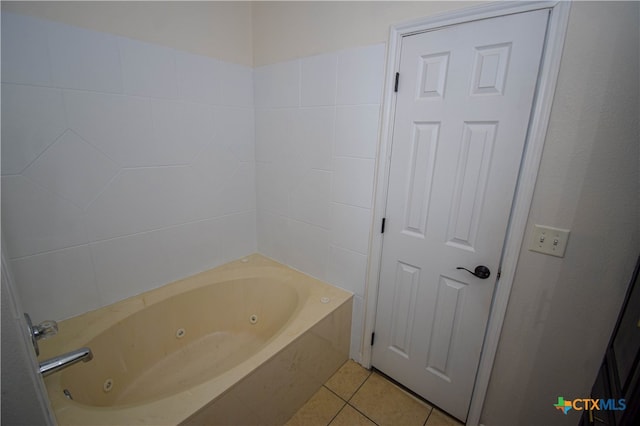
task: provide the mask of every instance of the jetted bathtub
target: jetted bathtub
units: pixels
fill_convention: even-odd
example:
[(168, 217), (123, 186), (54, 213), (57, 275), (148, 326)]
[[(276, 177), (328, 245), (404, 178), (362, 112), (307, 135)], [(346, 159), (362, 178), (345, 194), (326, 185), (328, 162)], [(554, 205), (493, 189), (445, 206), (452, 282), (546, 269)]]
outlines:
[(44, 379), (54, 412), (60, 425), (212, 424), (283, 424), (347, 359), (349, 345), (352, 295), (259, 255), (248, 257), (176, 282), (103, 308), (60, 322), (58, 336), (41, 343), (41, 360), (86, 345), (92, 349), (94, 357), (90, 362), (75, 364)]

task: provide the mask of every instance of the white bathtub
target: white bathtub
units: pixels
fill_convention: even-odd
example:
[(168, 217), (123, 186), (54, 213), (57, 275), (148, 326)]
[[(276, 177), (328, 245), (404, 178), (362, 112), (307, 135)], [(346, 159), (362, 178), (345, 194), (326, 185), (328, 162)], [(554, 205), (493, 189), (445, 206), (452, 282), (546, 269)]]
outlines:
[[(351, 313), (351, 294), (305, 275), (258, 255), (248, 257), (80, 316), (61, 322), (59, 335), (41, 343), (41, 360), (83, 346), (89, 346), (95, 355), (92, 361), (71, 366), (46, 378), (45, 382), (56, 417), (60, 425), (207, 424), (282, 424), (314, 393), (348, 357)], [(74, 400), (65, 397), (65, 389)]]

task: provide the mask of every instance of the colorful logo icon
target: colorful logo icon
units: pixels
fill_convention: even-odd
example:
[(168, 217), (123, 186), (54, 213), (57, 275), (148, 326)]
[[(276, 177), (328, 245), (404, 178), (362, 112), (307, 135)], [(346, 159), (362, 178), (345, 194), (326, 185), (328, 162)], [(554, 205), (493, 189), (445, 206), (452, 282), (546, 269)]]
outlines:
[(557, 404), (553, 404), (555, 408), (561, 411), (566, 415), (568, 411), (572, 409), (572, 402), (570, 401), (565, 401), (563, 397), (558, 397), (558, 401)]

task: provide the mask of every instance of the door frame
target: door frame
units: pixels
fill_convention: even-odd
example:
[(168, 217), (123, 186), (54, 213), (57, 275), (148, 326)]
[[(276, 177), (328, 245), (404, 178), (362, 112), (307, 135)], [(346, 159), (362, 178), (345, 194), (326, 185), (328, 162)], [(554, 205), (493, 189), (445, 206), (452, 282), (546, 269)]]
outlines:
[(387, 53), (384, 95), (380, 128), (380, 138), (377, 155), (373, 215), (369, 244), (370, 250), (366, 281), (364, 331), (361, 350), (361, 365), (371, 368), (372, 349), (368, 338), (374, 331), (382, 254), (383, 238), (379, 226), (385, 216), (390, 168), (391, 146), (396, 100), (394, 90), (396, 73), (399, 69), (401, 45), (403, 37), (452, 25), (549, 8), (550, 13), (547, 32), (521, 166), (501, 260), (501, 275), (495, 288), (467, 421), (468, 426), (479, 424), (481, 414), (497, 349), (521, 247), (525, 237), (526, 225), (530, 209), (551, 111), (568, 23), (570, 2), (564, 1), (534, 1), (494, 3), (441, 14), (392, 26), (390, 30)]

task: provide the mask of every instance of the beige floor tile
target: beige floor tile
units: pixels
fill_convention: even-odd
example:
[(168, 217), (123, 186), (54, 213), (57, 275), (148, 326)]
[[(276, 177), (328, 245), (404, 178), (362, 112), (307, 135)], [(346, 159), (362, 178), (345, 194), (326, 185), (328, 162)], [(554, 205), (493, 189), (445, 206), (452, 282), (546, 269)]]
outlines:
[(432, 409), (429, 405), (407, 393), (378, 374), (373, 373), (351, 399), (349, 403), (377, 424), (383, 426), (389, 425), (420, 426), (424, 424)]
[(464, 426), (464, 424), (460, 422), (456, 419), (446, 414), (441, 411), (434, 408), (428, 418), (424, 426)]
[(326, 426), (332, 420), (345, 404), (345, 402), (323, 386), (323, 387), (306, 402), (286, 424), (286, 426)]
[(352, 360), (348, 360), (324, 385), (342, 398), (348, 401), (369, 376), (372, 373)]
[(373, 422), (366, 417), (355, 409), (349, 405), (346, 405), (335, 418), (330, 424), (330, 426), (377, 426)]

